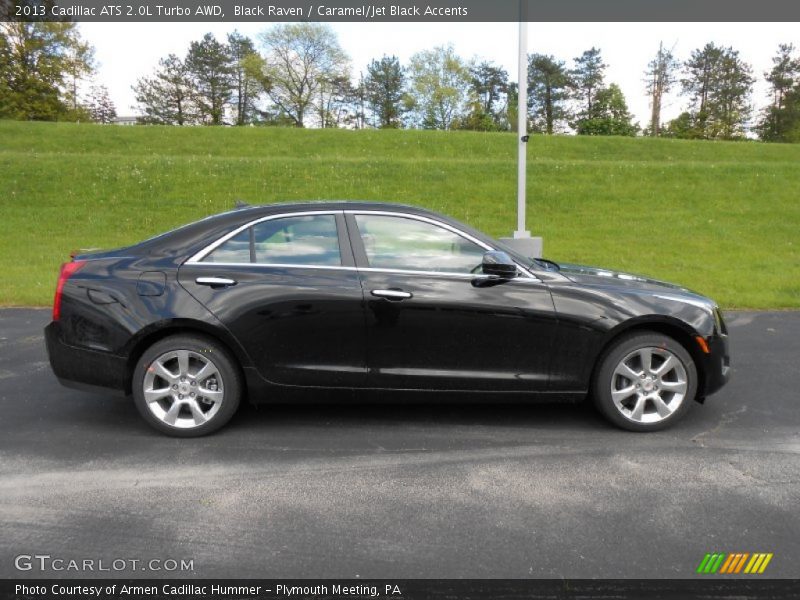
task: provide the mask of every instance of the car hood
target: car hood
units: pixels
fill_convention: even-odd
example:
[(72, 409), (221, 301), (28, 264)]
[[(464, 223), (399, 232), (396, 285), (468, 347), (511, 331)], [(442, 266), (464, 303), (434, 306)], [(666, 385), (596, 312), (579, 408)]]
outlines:
[(709, 309), (713, 309), (715, 305), (714, 301), (691, 290), (675, 284), (654, 279), (639, 275), (582, 265), (559, 263), (561, 274), (577, 284), (613, 288), (623, 292), (642, 293), (647, 293), (702, 306)]

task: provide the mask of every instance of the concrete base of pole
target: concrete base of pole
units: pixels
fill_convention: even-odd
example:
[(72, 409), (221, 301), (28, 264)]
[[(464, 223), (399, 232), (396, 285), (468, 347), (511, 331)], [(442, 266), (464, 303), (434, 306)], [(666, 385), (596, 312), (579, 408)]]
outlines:
[(519, 236), (519, 232), (515, 232), (514, 237), (503, 237), (498, 239), (502, 242), (517, 252), (527, 257), (538, 258), (542, 258), (543, 246), (543, 237), (531, 237), (528, 232), (522, 232), (529, 234), (526, 236)]

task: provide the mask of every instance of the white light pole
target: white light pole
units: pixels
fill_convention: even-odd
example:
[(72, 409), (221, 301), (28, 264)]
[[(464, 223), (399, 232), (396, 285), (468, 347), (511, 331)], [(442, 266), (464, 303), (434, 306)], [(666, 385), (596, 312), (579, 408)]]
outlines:
[(527, 143), (529, 138), (527, 128), (527, 83), (528, 79), (527, 36), (528, 25), (527, 18), (527, 0), (519, 0), (520, 19), (519, 23), (518, 50), (518, 118), (517, 132), (518, 138), (518, 167), (517, 190), (517, 228), (512, 238), (501, 238), (504, 242), (515, 250), (528, 257), (541, 257), (543, 242), (541, 237), (531, 237), (530, 231), (526, 229), (526, 189)]
[(528, 27), (523, 8), (526, 0), (520, 0), (519, 44), (518, 67), (518, 124), (517, 128), (518, 136), (518, 171), (517, 194), (517, 229), (513, 234), (516, 239), (530, 238), (530, 231), (526, 230), (526, 153), (528, 137), (527, 126), (527, 31)]

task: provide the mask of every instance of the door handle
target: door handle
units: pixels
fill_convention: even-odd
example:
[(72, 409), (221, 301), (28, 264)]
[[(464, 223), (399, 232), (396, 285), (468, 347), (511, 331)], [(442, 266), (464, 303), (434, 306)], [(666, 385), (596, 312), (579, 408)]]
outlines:
[(412, 297), (414, 295), (412, 293), (399, 290), (389, 289), (378, 289), (370, 291), (372, 295), (378, 297), (386, 298), (390, 300), (402, 300), (407, 299)]
[(195, 280), (197, 284), (210, 286), (213, 287), (226, 287), (236, 285), (237, 281), (232, 279), (219, 277), (199, 277)]

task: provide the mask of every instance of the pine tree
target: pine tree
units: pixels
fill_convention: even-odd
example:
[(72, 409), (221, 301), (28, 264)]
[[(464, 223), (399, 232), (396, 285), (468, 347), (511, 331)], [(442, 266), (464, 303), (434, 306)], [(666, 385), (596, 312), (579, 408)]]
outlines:
[(593, 47), (574, 59), (575, 64), (570, 73), (570, 81), (574, 97), (581, 105), (577, 116), (579, 120), (583, 118), (591, 118), (598, 91), (604, 87), (604, 72), (607, 66), (602, 60), (600, 49)]
[(139, 120), (144, 123), (179, 125), (191, 124), (195, 122), (196, 116), (193, 94), (192, 84), (183, 61), (173, 53), (159, 61), (159, 68), (152, 77), (140, 78), (132, 88), (135, 94), (136, 100), (145, 114)]
[(572, 84), (569, 74), (564, 63), (552, 56), (534, 54), (529, 56), (528, 69), (528, 101), (533, 129), (551, 135), (556, 131), (562, 129), (561, 125), (566, 121), (568, 114), (566, 103), (569, 98), (569, 90)]
[(405, 77), (398, 58), (394, 56), (384, 56), (379, 60), (372, 60), (367, 67), (367, 74), (364, 80), (366, 102), (377, 126), (381, 128), (398, 128), (402, 126), (402, 120), (403, 108), (402, 101), (405, 90)]
[(235, 111), (235, 125), (245, 125), (253, 122), (257, 115), (256, 103), (260, 90), (259, 82), (252, 74), (252, 65), (254, 61), (259, 64), (261, 60), (251, 39), (235, 31), (227, 37), (231, 61), (233, 85), (233, 104)]
[(690, 58), (684, 63), (685, 75), (681, 81), (683, 94), (690, 96), (691, 137), (710, 139), (735, 139), (743, 137), (752, 109), (749, 100), (754, 80), (751, 67), (739, 58), (738, 52), (729, 47), (725, 48), (709, 43), (704, 48), (693, 51)]
[(224, 123), (226, 109), (230, 102), (234, 87), (234, 75), (235, 69), (229, 46), (225, 44), (218, 42), (212, 33), (207, 33), (201, 41), (192, 41), (185, 61), (186, 71), (191, 82), (193, 95), (199, 119), (203, 123), (211, 125), (220, 125)]
[(117, 115), (115, 106), (106, 87), (102, 85), (96, 85), (91, 88), (91, 93), (88, 105), (92, 120), (98, 123), (108, 124), (113, 122)]
[(469, 76), (469, 97), (467, 114), (454, 126), (463, 129), (483, 131), (499, 131), (507, 128), (504, 111), (505, 102), (508, 86), (508, 73), (502, 68), (488, 61), (474, 62), (468, 68)]
[(757, 128), (761, 139), (768, 141), (791, 141), (798, 128), (798, 115), (800, 107), (797, 103), (798, 93), (800, 86), (800, 58), (795, 57), (795, 47), (791, 44), (780, 44), (776, 56), (772, 58), (773, 68), (769, 71), (764, 73), (765, 79), (770, 85), (770, 105), (765, 108), (762, 118)]
[(648, 64), (648, 68), (645, 74), (646, 89), (651, 101), (651, 116), (649, 130), (649, 134), (654, 137), (658, 137), (661, 132), (661, 114), (663, 98), (669, 92), (677, 81), (677, 74), (680, 64), (674, 57), (672, 51), (664, 48), (660, 42), (658, 52), (652, 61)]

